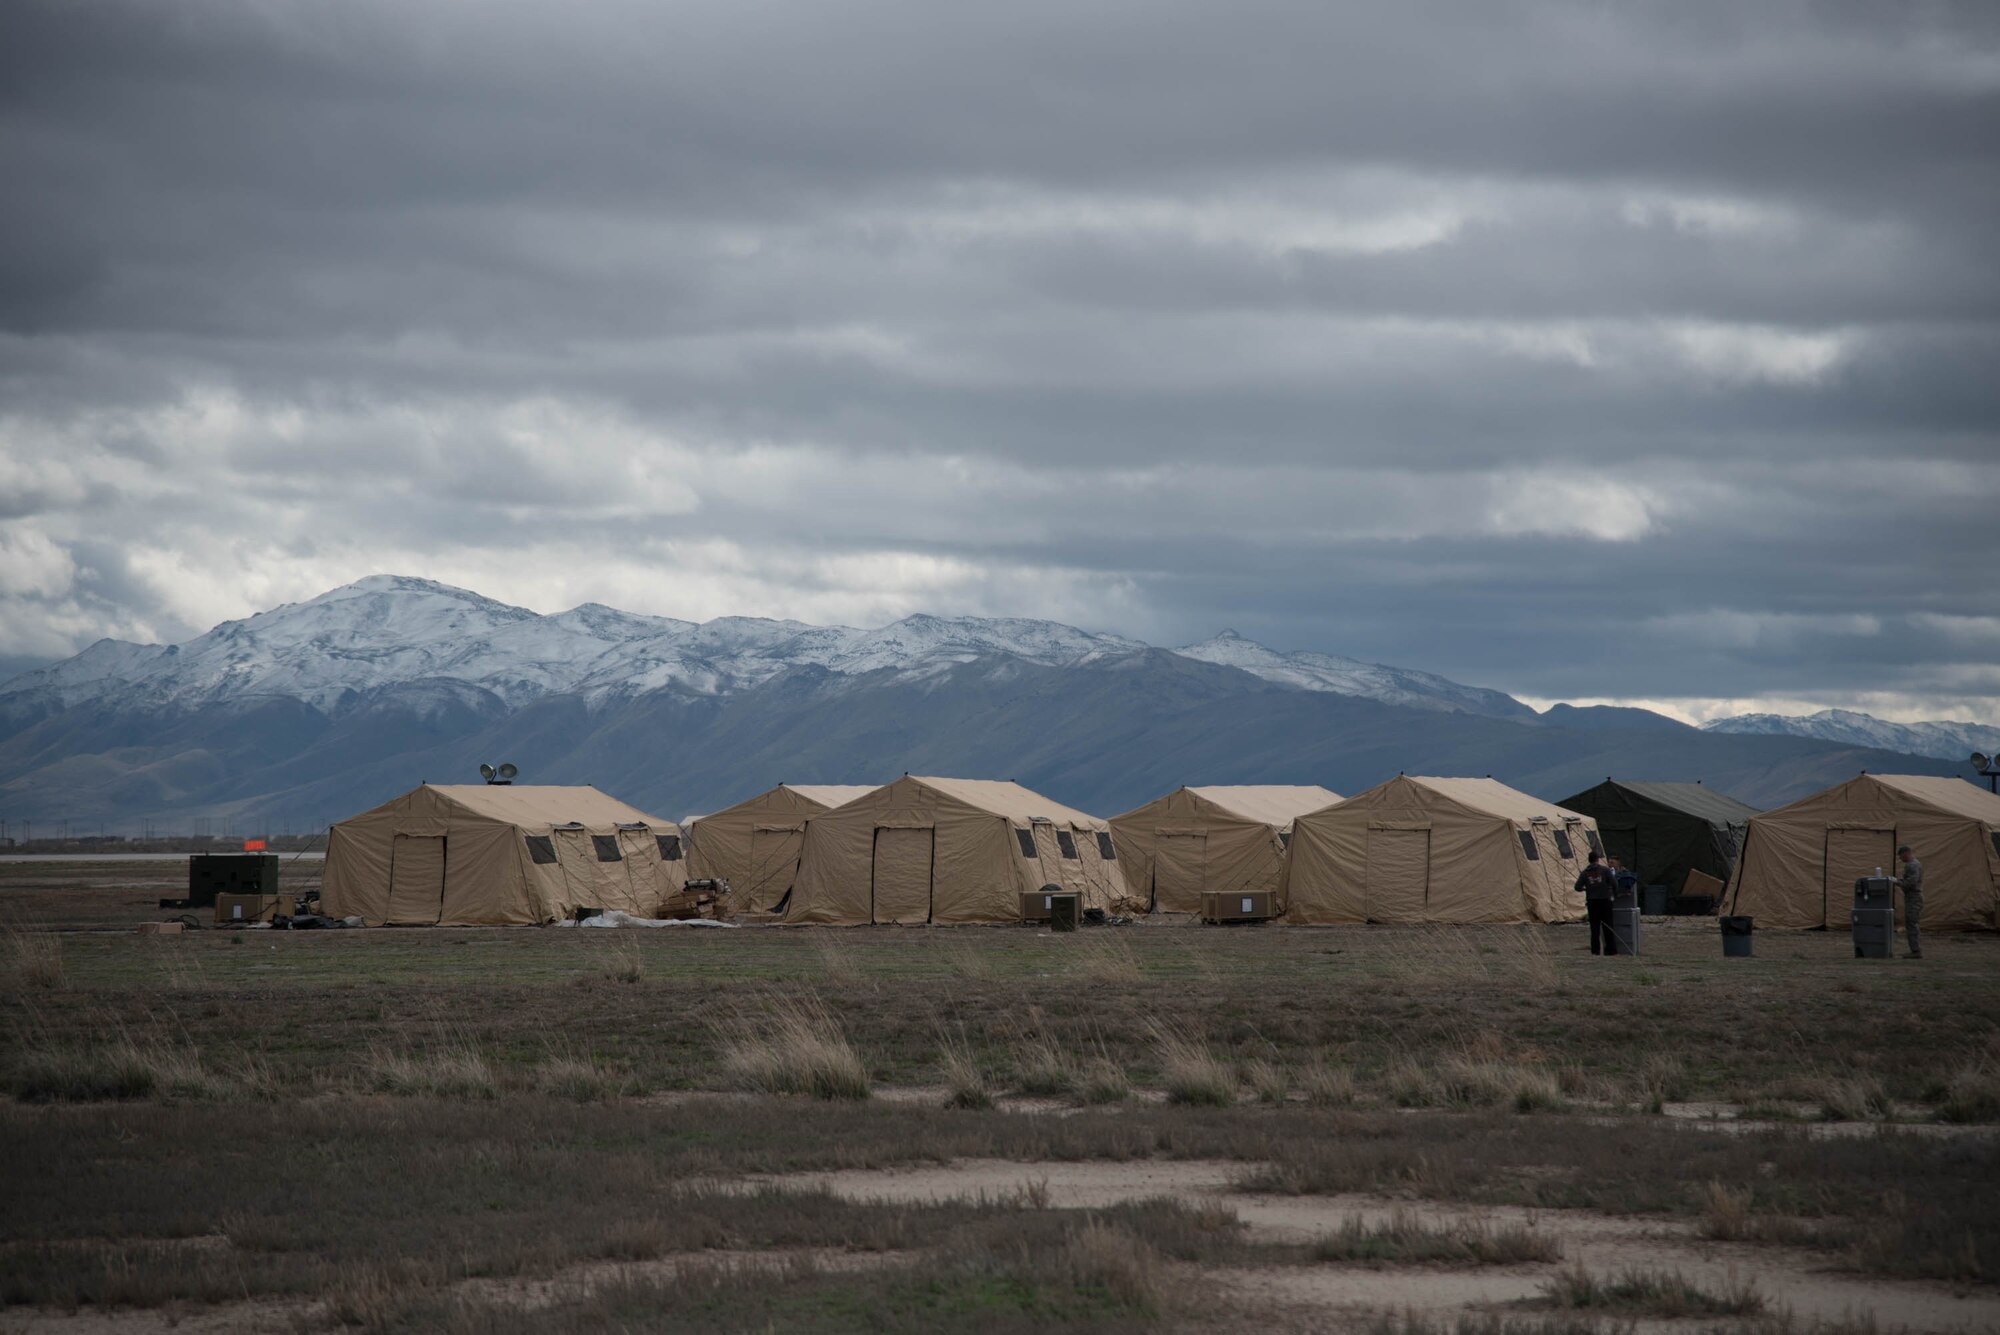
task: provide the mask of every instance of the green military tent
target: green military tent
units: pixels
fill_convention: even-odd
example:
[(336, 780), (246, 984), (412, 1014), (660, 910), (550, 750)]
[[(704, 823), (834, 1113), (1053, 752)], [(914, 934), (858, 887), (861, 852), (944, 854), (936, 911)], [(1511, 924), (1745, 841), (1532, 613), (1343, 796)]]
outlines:
[(1698, 783), (1623, 781), (1607, 778), (1603, 783), (1561, 800), (1559, 806), (1594, 818), (1604, 851), (1638, 876), (1642, 884), (1667, 886), (1672, 893), (1681, 893), (1691, 869), (1726, 884), (1732, 874), (1745, 829), (1758, 809)]

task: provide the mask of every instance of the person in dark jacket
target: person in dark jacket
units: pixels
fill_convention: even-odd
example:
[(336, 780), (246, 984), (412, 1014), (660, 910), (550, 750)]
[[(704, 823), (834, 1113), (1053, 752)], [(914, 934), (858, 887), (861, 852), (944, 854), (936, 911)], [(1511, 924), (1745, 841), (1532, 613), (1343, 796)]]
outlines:
[(1593, 955), (1615, 952), (1610, 926), (1613, 895), (1616, 883), (1613, 871), (1601, 862), (1601, 854), (1594, 851), (1588, 855), (1588, 863), (1575, 882), (1574, 889), (1585, 895), (1590, 934), (1590, 950)]

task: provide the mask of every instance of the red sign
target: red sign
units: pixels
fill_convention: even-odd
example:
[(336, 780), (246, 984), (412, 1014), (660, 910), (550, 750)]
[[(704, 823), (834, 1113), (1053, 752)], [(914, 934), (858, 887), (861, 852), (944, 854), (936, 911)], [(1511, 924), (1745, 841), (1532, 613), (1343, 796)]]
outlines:
[(243, 844), (244, 851), (264, 851), (266, 847), (266, 841), (262, 839), (246, 839)]

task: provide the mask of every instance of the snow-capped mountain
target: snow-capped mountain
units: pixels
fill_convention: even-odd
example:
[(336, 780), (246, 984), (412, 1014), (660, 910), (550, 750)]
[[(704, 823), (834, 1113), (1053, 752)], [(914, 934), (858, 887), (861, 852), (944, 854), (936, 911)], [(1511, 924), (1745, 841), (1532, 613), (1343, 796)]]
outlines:
[(1704, 731), (1731, 734), (1787, 735), (1858, 745), (1941, 759), (1961, 761), (1975, 751), (1990, 755), (2000, 752), (2000, 727), (1966, 722), (1938, 721), (1903, 724), (1886, 721), (1855, 711), (1828, 709), (1809, 715), (1750, 714), (1709, 721), (1701, 726)]
[(1309, 651), (1281, 653), (1226, 630), (1210, 640), (1174, 650), (1181, 655), (1206, 662), (1235, 667), (1274, 682), (1303, 689), (1369, 698), (1388, 703), (1427, 709), (1472, 713), (1507, 718), (1533, 718), (1536, 711), (1502, 692), (1467, 686), (1434, 674)]
[(223, 624), (183, 645), (164, 647), (101, 641), (73, 658), (0, 684), (0, 698), (30, 696), (62, 709), (116, 695), (126, 704), (196, 706), (232, 699), (275, 696), (296, 699), (328, 714), (369, 691), (419, 682), (453, 682), (490, 692), (510, 708), (547, 695), (577, 694), (594, 703), (670, 687), (701, 695), (724, 695), (759, 684), (787, 670), (813, 665), (847, 677), (883, 670), (921, 675), (997, 653), (1055, 667), (1145, 650), (1140, 642), (1030, 619), (942, 618), (920, 614), (877, 629), (813, 626), (793, 621), (728, 616), (704, 623), (637, 615), (592, 603), (547, 617), (434, 581), (381, 574), (313, 598)]

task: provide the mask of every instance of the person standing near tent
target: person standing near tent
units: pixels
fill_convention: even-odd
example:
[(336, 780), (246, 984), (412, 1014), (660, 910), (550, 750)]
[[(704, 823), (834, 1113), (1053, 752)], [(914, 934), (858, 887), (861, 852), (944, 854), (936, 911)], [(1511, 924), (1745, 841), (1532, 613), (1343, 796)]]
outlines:
[(1910, 846), (1906, 844), (1896, 850), (1902, 865), (1898, 884), (1903, 894), (1909, 952), (1906, 958), (1921, 959), (1919, 924), (1923, 903), (1923, 867)]
[(1600, 861), (1601, 853), (1593, 851), (1588, 854), (1587, 865), (1577, 878), (1574, 889), (1585, 895), (1590, 935), (1590, 950), (1592, 954), (1615, 953), (1611, 931), (1611, 909), (1616, 880), (1614, 871)]

